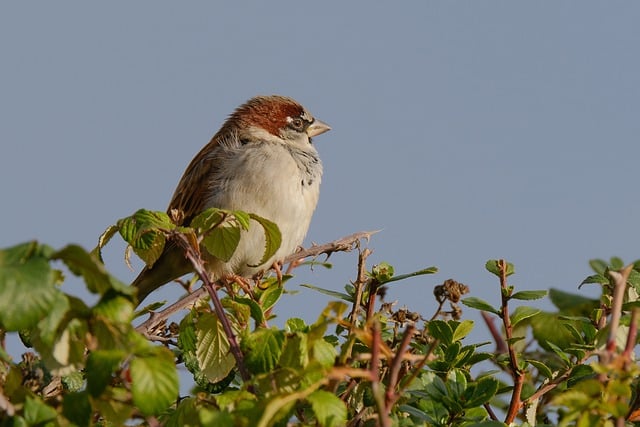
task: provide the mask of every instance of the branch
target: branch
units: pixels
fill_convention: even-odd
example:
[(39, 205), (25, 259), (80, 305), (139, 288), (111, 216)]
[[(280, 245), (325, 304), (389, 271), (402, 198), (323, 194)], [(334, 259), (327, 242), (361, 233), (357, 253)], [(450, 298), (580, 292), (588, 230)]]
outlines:
[[(288, 256), (283, 260), (283, 264), (297, 263), (308, 257), (316, 257), (324, 254), (328, 256), (336, 252), (349, 252), (358, 247), (361, 240), (365, 239), (368, 241), (372, 235), (379, 231), (362, 231), (336, 240), (322, 245), (313, 245), (307, 249), (303, 249)], [(195, 291), (185, 296), (176, 302), (159, 312), (151, 314), (148, 320), (139, 325), (135, 330), (147, 336), (152, 335), (152, 331), (160, 324), (164, 322), (173, 315), (178, 312), (186, 309), (190, 309), (199, 299), (204, 297), (207, 292), (203, 286)]]
[(511, 373), (514, 383), (511, 399), (504, 423), (507, 424), (512, 424), (522, 406), (521, 394), (524, 383), (524, 372), (518, 367), (517, 353), (513, 345), (512, 338), (513, 332), (508, 307), (508, 302), (512, 292), (509, 288), (507, 281), (508, 262), (502, 259), (498, 261), (498, 266), (500, 273), (501, 299), (501, 316), (505, 330), (506, 339), (511, 369)]

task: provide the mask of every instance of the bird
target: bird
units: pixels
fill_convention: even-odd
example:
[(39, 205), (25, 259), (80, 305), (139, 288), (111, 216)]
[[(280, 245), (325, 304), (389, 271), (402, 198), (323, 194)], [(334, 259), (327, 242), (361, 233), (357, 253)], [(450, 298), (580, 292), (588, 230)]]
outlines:
[[(299, 103), (290, 97), (278, 95), (253, 97), (235, 109), (212, 138), (190, 162), (178, 184), (166, 211), (177, 225), (188, 226), (193, 218), (208, 208), (239, 210), (258, 215), (275, 223), (279, 228), (282, 239), (280, 247), (270, 259), (258, 265), (263, 257), (265, 246), (264, 230), (255, 223), (243, 233), (234, 254), (227, 262), (211, 257), (205, 259), (207, 271), (214, 281), (231, 275), (249, 277), (282, 260), (300, 247), (307, 232), (318, 201), (323, 171), (322, 163), (312, 138), (331, 130), (329, 124), (317, 119)], [(158, 260), (151, 266), (146, 266), (131, 284), (137, 289), (138, 305), (156, 289), (193, 271), (190, 263), (176, 245), (168, 242)]]

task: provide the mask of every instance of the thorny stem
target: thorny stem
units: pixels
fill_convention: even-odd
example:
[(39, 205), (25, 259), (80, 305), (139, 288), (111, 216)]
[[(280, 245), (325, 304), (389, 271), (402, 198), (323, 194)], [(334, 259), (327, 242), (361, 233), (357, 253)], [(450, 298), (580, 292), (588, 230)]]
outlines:
[(514, 421), (520, 408), (522, 407), (521, 394), (524, 383), (524, 378), (525, 374), (518, 366), (517, 354), (511, 340), (512, 338), (512, 327), (508, 307), (508, 302), (511, 295), (507, 280), (508, 264), (504, 259), (498, 260), (498, 267), (500, 274), (501, 300), (501, 316), (505, 330), (506, 339), (510, 362), (511, 373), (514, 383), (510, 404), (504, 422), (509, 425)]
[[(313, 245), (307, 249), (296, 252), (288, 256), (283, 260), (283, 264), (287, 264), (298, 263), (302, 260), (308, 257), (316, 257), (324, 254), (328, 256), (336, 252), (348, 252), (358, 247), (362, 239), (368, 239), (378, 231), (364, 231), (355, 233), (322, 245)], [(141, 333), (148, 335), (157, 325), (161, 324), (174, 314), (186, 308), (190, 307), (200, 299), (204, 297), (207, 291), (202, 287), (185, 296), (161, 311), (156, 313), (151, 313), (150, 318), (138, 326), (136, 330)]]
[(389, 410), (401, 395), (400, 390), (396, 391), (395, 390), (398, 384), (398, 379), (403, 360), (403, 357), (409, 346), (413, 337), (415, 330), (415, 325), (408, 325), (404, 332), (403, 338), (391, 363), (390, 369), (389, 382), (386, 394), (386, 406)]
[(631, 264), (619, 272), (615, 271), (610, 271), (609, 274), (615, 281), (611, 311), (610, 328), (604, 356), (604, 362), (607, 363), (613, 359), (616, 347), (616, 337), (620, 320), (622, 313), (622, 308), (624, 296), (626, 288), (627, 280), (632, 269), (633, 269), (633, 265)]
[(358, 260), (358, 269), (357, 278), (354, 283), (355, 293), (355, 300), (352, 306), (352, 310), (349, 317), (350, 317), (351, 327), (355, 327), (357, 322), (358, 313), (361, 307), (363, 290), (366, 280), (366, 259), (372, 252), (367, 247), (363, 250), (359, 251)]
[(376, 279), (372, 278), (367, 281), (369, 289), (368, 299), (367, 304), (367, 310), (366, 317), (367, 321), (373, 318), (375, 309), (375, 302), (379, 286), (379, 282)]
[(388, 414), (383, 393), (378, 375), (379, 373), (379, 368), (381, 339), (381, 332), (379, 323), (375, 320), (373, 323), (372, 354), (370, 369), (370, 374), (372, 386), (372, 391), (378, 411), (379, 425), (383, 427), (391, 427), (391, 421)]
[(635, 346), (637, 340), (638, 330), (638, 317), (640, 310), (638, 307), (634, 307), (632, 311), (631, 318), (627, 340), (623, 356), (629, 364), (632, 360), (632, 353)]
[(182, 235), (178, 235), (177, 242), (185, 252), (185, 254), (191, 263), (196, 273), (202, 281), (211, 298), (216, 314), (222, 325), (230, 345), (230, 350), (236, 361), (241, 378), (246, 382), (250, 379), (250, 375), (244, 364), (244, 358), (229, 321), (216, 291), (215, 285), (211, 281), (208, 274), (204, 268), (204, 264), (198, 253), (194, 249), (186, 240)]

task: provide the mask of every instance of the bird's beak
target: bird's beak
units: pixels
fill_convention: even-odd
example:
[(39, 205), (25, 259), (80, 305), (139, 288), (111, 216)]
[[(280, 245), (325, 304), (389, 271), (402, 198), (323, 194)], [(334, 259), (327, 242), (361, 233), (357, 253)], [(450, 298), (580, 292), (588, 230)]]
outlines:
[(330, 130), (331, 128), (329, 125), (319, 120), (315, 119), (308, 127), (306, 131), (307, 135), (311, 138), (326, 132)]

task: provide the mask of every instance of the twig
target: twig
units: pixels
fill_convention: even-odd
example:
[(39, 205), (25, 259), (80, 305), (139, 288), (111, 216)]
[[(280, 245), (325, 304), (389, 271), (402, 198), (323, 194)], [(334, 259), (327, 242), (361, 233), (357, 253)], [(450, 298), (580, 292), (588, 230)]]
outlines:
[[(379, 231), (363, 231), (336, 240), (322, 245), (312, 245), (310, 248), (299, 251), (288, 256), (283, 260), (283, 264), (289, 264), (294, 262), (298, 262), (308, 257), (316, 257), (323, 254), (330, 255), (335, 252), (348, 252), (358, 247), (360, 241), (364, 239), (369, 240), (372, 235)], [(206, 290), (202, 287), (183, 297), (179, 300), (161, 311), (151, 314), (150, 318), (138, 326), (136, 329), (139, 333), (148, 334), (159, 324), (165, 321), (179, 311), (191, 308), (198, 300), (205, 296)]]
[(405, 353), (411, 342), (415, 331), (415, 326), (410, 324), (407, 327), (404, 332), (403, 338), (390, 365), (389, 383), (387, 388), (386, 397), (386, 404), (387, 412), (402, 395), (395, 390), (398, 384), (398, 380), (400, 369), (401, 368)]
[(500, 272), (501, 302), (501, 316), (505, 330), (506, 339), (510, 362), (511, 372), (514, 383), (511, 399), (504, 423), (510, 425), (516, 417), (518, 412), (522, 406), (521, 394), (524, 383), (524, 372), (518, 366), (517, 354), (512, 342), (512, 327), (508, 307), (508, 302), (511, 295), (511, 291), (508, 286), (507, 280), (508, 264), (504, 259), (498, 260), (498, 268)]
[(382, 427), (391, 427), (391, 421), (386, 406), (383, 392), (378, 375), (379, 373), (380, 349), (382, 339), (381, 334), (380, 326), (376, 318), (373, 320), (372, 343), (372, 356), (370, 368), (371, 383), (372, 391), (376, 404), (378, 410), (379, 424)]
[(367, 248), (359, 252), (358, 263), (358, 271), (356, 281), (354, 282), (355, 294), (355, 299), (352, 306), (352, 311), (349, 317), (353, 329), (357, 324), (358, 313), (361, 307), (363, 290), (366, 280), (366, 259), (372, 252)]
[(622, 313), (622, 306), (628, 278), (630, 273), (634, 266), (631, 264), (619, 272), (615, 271), (610, 271), (609, 274), (615, 281), (611, 311), (610, 329), (604, 355), (605, 363), (609, 362), (613, 359), (616, 347), (616, 337), (620, 320)]
[(214, 308), (216, 314), (223, 327), (226, 336), (229, 341), (230, 351), (234, 356), (241, 377), (246, 383), (250, 378), (249, 373), (244, 363), (244, 358), (228, 318), (217, 294), (214, 283), (209, 279), (209, 275), (204, 266), (204, 263), (195, 249), (186, 239), (182, 234), (176, 234), (174, 239), (184, 252), (187, 258), (191, 263), (196, 273), (204, 285), (203, 286), (208, 292), (211, 298)]

